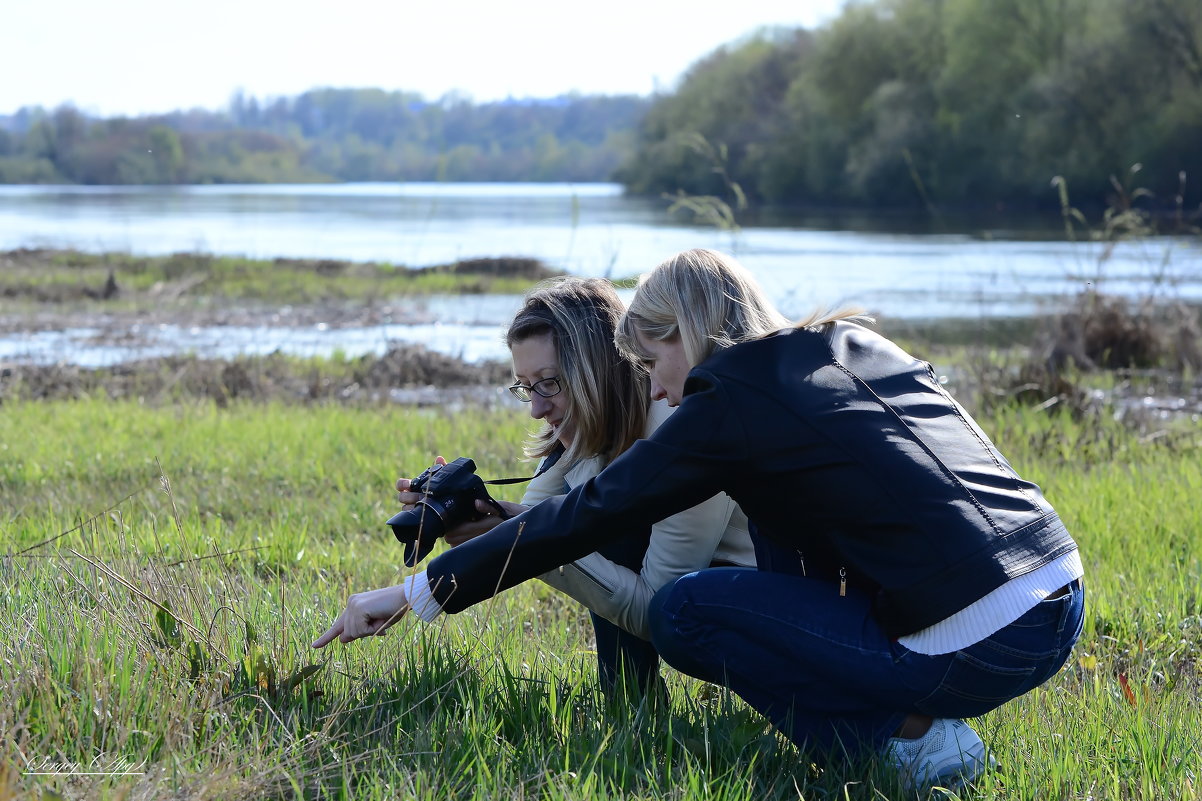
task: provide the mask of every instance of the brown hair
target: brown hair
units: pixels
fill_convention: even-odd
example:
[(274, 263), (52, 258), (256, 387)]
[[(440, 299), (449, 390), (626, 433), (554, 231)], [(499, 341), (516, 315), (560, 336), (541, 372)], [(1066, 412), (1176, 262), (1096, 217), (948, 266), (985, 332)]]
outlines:
[[(555, 347), (563, 389), (569, 397), (562, 425), (574, 425), (573, 443), (566, 457), (573, 461), (599, 455), (606, 465), (645, 434), (650, 387), (645, 373), (624, 358), (614, 344), (615, 329), (625, 309), (609, 281), (597, 278), (565, 277), (541, 283), (528, 293), (505, 335), (508, 347), (531, 337), (549, 334)], [(556, 447), (555, 431), (548, 425), (534, 435), (525, 452), (532, 457), (545, 457)]]

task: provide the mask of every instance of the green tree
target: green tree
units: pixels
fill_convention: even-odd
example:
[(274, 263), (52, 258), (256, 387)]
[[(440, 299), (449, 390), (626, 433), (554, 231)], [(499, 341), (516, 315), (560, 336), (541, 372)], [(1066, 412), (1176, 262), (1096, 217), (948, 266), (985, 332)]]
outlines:
[(185, 164), (183, 148), (177, 133), (162, 124), (151, 127), (148, 132), (149, 148), (157, 183), (178, 183), (183, 173)]
[[(764, 38), (719, 49), (695, 64), (675, 92), (658, 98), (639, 129), (635, 153), (618, 173), (631, 192), (712, 194), (729, 175), (756, 200), (787, 204), (988, 205), (1011, 203), (1056, 205), (1050, 177), (1064, 175), (1083, 197), (1103, 203), (1110, 177), (1141, 161), (1146, 183), (1169, 203), (1180, 188), (1179, 171), (1202, 174), (1202, 4), (1187, 0), (878, 0), (848, 4), (839, 18), (810, 36)], [(693, 144), (699, 139), (727, 153), (722, 172)], [(1188, 207), (1200, 193), (1193, 180), (1181, 202)]]
[[(634, 192), (706, 195), (725, 195), (730, 182), (745, 184), (753, 195), (758, 192), (754, 179), (763, 169), (767, 146), (781, 135), (785, 123), (781, 101), (809, 48), (809, 33), (802, 31), (766, 31), (735, 45), (718, 49), (688, 70), (675, 94), (661, 97), (648, 112), (638, 132), (638, 151), (616, 174)], [(726, 155), (718, 161), (713, 156), (718, 149)]]

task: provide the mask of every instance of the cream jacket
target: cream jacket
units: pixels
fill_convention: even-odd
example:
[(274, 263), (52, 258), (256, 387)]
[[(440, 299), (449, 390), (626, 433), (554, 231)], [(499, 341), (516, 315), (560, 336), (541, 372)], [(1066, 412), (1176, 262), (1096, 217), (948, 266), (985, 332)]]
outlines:
[[(539, 576), (543, 581), (574, 598), (602, 617), (643, 639), (649, 639), (648, 609), (651, 598), (657, 590), (681, 576), (710, 566), (714, 560), (753, 568), (756, 564), (746, 516), (726, 494), (721, 493), (697, 505), (654, 524), (641, 571), (637, 573), (613, 562), (595, 552), (574, 562)], [(566, 467), (559, 462), (530, 482), (521, 503), (531, 507), (550, 497), (564, 493), (598, 474), (603, 467), (598, 456)], [(649, 436), (674, 410), (662, 400), (649, 406), (647, 432)]]

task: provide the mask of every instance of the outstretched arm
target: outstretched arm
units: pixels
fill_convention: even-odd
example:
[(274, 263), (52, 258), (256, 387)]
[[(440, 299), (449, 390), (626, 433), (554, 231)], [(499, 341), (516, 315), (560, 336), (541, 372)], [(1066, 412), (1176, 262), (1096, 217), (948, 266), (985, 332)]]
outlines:
[(527, 579), (579, 559), (636, 527), (646, 526), (695, 505), (721, 491), (732, 476), (743, 476), (749, 468), (748, 439), (741, 416), (730, 413), (728, 395), (715, 380), (692, 381), (692, 390), (675, 414), (649, 438), (639, 441), (594, 478), (564, 496), (549, 499), (487, 533), (436, 557), (427, 567), (428, 586), (436, 602), (447, 612), (457, 612)]

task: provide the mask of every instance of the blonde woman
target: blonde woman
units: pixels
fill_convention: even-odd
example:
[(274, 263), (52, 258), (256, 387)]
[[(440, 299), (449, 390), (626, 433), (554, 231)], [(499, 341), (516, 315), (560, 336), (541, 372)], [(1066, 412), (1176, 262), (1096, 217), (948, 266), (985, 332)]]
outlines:
[(404, 596), (349, 608), (332, 629), (346, 642), (386, 624), (410, 605), (423, 620), (458, 611), (545, 569), (607, 543), (614, 532), (668, 514), (721, 490), (729, 493), (753, 522), (753, 534), (798, 553), (793, 570), (703, 570), (683, 576), (658, 592), (650, 604), (651, 638), (665, 662), (689, 674), (729, 686), (798, 744), (834, 758), (879, 753), (909, 787), (962, 785), (976, 779), (992, 762), (980, 738), (962, 719), (983, 714), (1043, 683), (1062, 666), (1080, 633), (1084, 611), (1081, 561), (1075, 543), (1036, 485), (1021, 478), (923, 363), (850, 318), (829, 314), (786, 327), (745, 270), (724, 254), (697, 249), (679, 254), (645, 276), (619, 329), (619, 342), (650, 371), (652, 395), (680, 408), (648, 440), (637, 443), (590, 482), (436, 558), (404, 587)]

